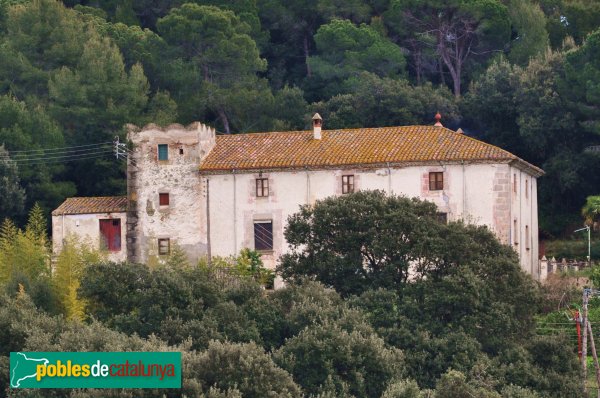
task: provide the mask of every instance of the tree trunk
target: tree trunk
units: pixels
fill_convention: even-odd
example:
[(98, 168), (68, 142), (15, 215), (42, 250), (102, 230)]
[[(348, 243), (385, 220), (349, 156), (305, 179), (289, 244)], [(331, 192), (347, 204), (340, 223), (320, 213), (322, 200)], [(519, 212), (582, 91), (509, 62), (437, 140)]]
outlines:
[(441, 48), (440, 53), (441, 57), (448, 69), (452, 78), (453, 84), (453, 89), (455, 97), (458, 98), (460, 97), (461, 83), (461, 60), (456, 58), (456, 64), (454, 64), (448, 55), (445, 48)]
[(305, 61), (307, 73), (307, 77), (309, 77), (310, 78), (312, 74), (311, 69), (309, 63), (309, 54), (308, 39), (308, 35), (306, 34), (305, 33), (303, 42)]
[(417, 85), (421, 85), (422, 69), (422, 54), (420, 49), (415, 48), (414, 53), (415, 69), (416, 73)]
[(218, 111), (219, 117), (223, 123), (224, 131), (225, 134), (231, 134), (231, 132), (228, 119), (226, 114), (222, 108), (219, 108)]

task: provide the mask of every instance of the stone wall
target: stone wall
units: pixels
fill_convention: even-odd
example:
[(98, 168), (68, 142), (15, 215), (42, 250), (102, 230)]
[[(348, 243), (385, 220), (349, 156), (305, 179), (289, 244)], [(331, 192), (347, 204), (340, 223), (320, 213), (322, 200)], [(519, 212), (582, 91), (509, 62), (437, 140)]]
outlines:
[[(176, 245), (183, 250), (191, 261), (195, 262), (200, 258), (206, 256), (207, 244), (207, 227), (205, 189), (204, 182), (200, 176), (198, 169), (201, 160), (215, 144), (215, 131), (199, 122), (189, 126), (173, 125), (163, 128), (153, 125), (146, 126), (142, 129), (129, 125), (128, 139), (133, 143), (133, 152), (128, 161), (128, 201), (129, 205), (127, 235), (129, 261), (151, 263), (162, 262), (166, 257), (158, 253), (158, 239), (169, 239), (171, 252)], [(168, 160), (158, 160), (158, 145), (168, 145)], [(169, 196), (169, 204), (163, 207), (159, 204), (160, 193)]]

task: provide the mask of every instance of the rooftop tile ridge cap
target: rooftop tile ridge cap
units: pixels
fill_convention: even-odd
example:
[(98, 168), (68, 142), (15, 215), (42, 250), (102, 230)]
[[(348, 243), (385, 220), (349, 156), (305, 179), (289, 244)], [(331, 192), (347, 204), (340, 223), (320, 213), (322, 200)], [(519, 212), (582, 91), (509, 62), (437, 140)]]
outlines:
[(125, 199), (128, 197), (125, 195), (118, 195), (116, 196), (75, 196), (66, 198), (65, 200), (78, 199), (105, 199), (103, 198), (110, 199), (116, 198), (121, 199)]
[[(415, 128), (424, 128), (433, 130), (433, 128), (447, 130), (448, 132), (457, 133), (445, 127), (440, 128), (435, 126), (423, 125), (397, 125), (395, 126), (365, 127), (342, 128), (328, 129), (323, 129), (322, 132), (347, 132), (364, 131), (387, 130), (393, 129), (400, 130)], [(216, 138), (225, 137), (254, 136), (261, 135), (299, 134), (312, 134), (314, 130), (308, 129), (310, 130), (299, 130), (277, 131), (271, 131), (253, 132), (229, 134), (218, 134)]]

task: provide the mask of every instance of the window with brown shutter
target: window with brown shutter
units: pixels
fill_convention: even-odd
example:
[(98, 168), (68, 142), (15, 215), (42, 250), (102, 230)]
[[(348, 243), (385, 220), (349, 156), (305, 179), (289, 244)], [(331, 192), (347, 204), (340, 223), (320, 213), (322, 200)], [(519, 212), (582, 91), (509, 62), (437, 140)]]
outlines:
[(442, 190), (444, 189), (444, 185), (443, 172), (430, 172), (429, 175), (429, 190), (431, 191), (438, 190)]
[(269, 183), (268, 178), (257, 178), (256, 181), (256, 196), (259, 197), (268, 197), (269, 195)]
[(355, 188), (354, 183), (354, 175), (343, 175), (342, 178), (342, 193), (344, 194), (353, 193)]

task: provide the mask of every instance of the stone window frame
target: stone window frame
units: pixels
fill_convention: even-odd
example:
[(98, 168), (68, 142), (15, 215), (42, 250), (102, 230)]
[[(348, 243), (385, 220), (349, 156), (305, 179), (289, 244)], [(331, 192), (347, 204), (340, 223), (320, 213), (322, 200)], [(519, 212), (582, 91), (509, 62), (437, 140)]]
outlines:
[(341, 176), (342, 188), (342, 194), (346, 194), (353, 193), (356, 191), (355, 176), (354, 174), (344, 174)]
[(268, 177), (265, 177), (262, 176), (255, 178), (255, 196), (258, 198), (264, 198), (269, 197), (270, 193), (270, 182)]
[[(158, 249), (157, 251), (159, 256), (165, 256), (170, 255), (171, 251), (171, 245), (170, 238), (158, 238), (157, 243), (158, 241)], [(162, 243), (166, 243), (166, 251), (162, 250), (165, 247), (160, 244)]]
[[(169, 159), (169, 144), (165, 143), (161, 143), (163, 144), (157, 144), (157, 160), (160, 162), (167, 162)], [(166, 158), (162, 159), (161, 158), (161, 147), (166, 147)]]
[[(445, 179), (444, 176), (444, 172), (442, 171), (431, 171), (428, 175), (428, 179), (429, 183), (428, 184), (429, 191), (443, 191), (445, 187), (444, 186)], [(441, 179), (437, 178), (441, 176)]]
[[(274, 251), (274, 233), (273, 229), (274, 225), (273, 219), (254, 219), (252, 225), (253, 236), (254, 244), (254, 249), (259, 252), (264, 253), (269, 253)], [(265, 246), (263, 247), (257, 247), (257, 237), (256, 230), (257, 226), (262, 224), (266, 224), (270, 225), (270, 242), (266, 241), (264, 242)]]
[[(159, 208), (163, 208), (170, 207), (171, 205), (171, 199), (170, 194), (168, 191), (158, 192), (159, 199), (158, 197)], [(163, 204), (163, 198), (165, 198), (166, 196), (166, 202), (167, 203)]]

